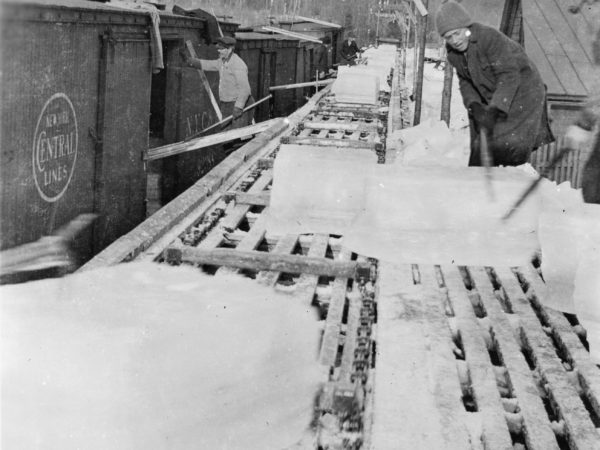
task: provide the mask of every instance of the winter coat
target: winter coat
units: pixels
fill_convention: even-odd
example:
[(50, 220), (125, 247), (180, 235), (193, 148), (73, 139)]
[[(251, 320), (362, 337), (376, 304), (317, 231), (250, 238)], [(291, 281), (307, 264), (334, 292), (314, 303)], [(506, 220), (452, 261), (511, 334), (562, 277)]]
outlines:
[(316, 72), (320, 73), (323, 72), (327, 74), (331, 65), (330, 62), (330, 47), (322, 43), (320, 46), (316, 48), (314, 55), (314, 67), (311, 76)]
[[(489, 144), (496, 165), (518, 165), (528, 161), (531, 151), (541, 145), (554, 141), (548, 122), (546, 100), (546, 88), (537, 69), (520, 45), (495, 29), (478, 23), (474, 23), (469, 27), (471, 34), (468, 49), (464, 52), (459, 52), (447, 45), (447, 59), (456, 70), (459, 80), (459, 85), (465, 107), (469, 107), (472, 102), (477, 102), (495, 107), (503, 113), (494, 127)], [(471, 135), (471, 159), (468, 165), (480, 165), (479, 152), (479, 131), (471, 117), (470, 123)]]
[(235, 102), (235, 107), (244, 108), (251, 94), (251, 90), (248, 79), (248, 70), (246, 65), (242, 59), (236, 54), (232, 53), (228, 59), (223, 62), (221, 59), (209, 60), (190, 58), (190, 63), (194, 66), (206, 71), (219, 71), (219, 98), (221, 102)]
[(355, 41), (353, 39), (349, 44), (346, 39), (341, 46), (340, 54), (342, 59), (344, 63), (348, 63), (352, 61), (356, 56), (359, 51), (358, 47)]

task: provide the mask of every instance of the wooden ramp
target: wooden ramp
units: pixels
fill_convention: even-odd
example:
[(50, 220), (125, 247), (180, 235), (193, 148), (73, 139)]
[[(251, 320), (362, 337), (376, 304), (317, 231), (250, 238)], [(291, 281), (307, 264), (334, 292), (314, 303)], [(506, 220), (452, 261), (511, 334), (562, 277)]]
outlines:
[(381, 449), (477, 449), (524, 448), (531, 449), (600, 449), (600, 437), (596, 427), (600, 426), (600, 370), (592, 363), (584, 346), (563, 314), (540, 306), (546, 288), (534, 266), (515, 269), (506, 268), (415, 266), (381, 264), (379, 278), (377, 351), (374, 386), (372, 448)]

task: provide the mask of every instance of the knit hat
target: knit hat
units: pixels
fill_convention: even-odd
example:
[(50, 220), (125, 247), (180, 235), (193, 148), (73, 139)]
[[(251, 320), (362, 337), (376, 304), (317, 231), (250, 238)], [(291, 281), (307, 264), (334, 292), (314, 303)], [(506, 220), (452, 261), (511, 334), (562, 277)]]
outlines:
[(458, 3), (450, 1), (441, 5), (438, 10), (435, 17), (436, 26), (438, 33), (442, 36), (449, 31), (470, 26), (473, 22), (467, 11)]

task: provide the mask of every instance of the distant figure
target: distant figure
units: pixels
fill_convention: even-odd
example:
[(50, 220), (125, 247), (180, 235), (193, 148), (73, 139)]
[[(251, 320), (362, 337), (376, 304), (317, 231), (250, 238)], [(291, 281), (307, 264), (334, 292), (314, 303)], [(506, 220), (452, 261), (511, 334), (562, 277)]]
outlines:
[(438, 33), (446, 40), (447, 59), (456, 70), (464, 105), (469, 111), (471, 137), (471, 151), (469, 166), (481, 166), (480, 133), (485, 133), (494, 164), (513, 166), (527, 163), (533, 149), (554, 140), (548, 121), (546, 101), (546, 88), (536, 67), (526, 54), (521, 46), (496, 29), (474, 22), (462, 6), (454, 2), (448, 2), (441, 5), (435, 17)]
[(353, 34), (349, 34), (344, 42), (343, 42), (340, 53), (341, 59), (341, 65), (347, 65), (351, 66), (356, 64), (356, 60), (359, 55), (360, 51), (356, 43), (355, 38)]
[[(595, 92), (589, 99), (585, 106), (582, 110), (575, 124), (568, 128), (565, 137), (567, 145), (572, 148), (577, 148), (586, 143), (592, 136), (591, 132), (596, 128), (596, 133), (594, 139), (591, 152), (584, 166), (582, 177), (582, 192), (585, 203), (591, 203), (600, 204), (600, 131), (597, 130), (600, 123), (600, 83), (599, 81)], [(600, 72), (600, 28), (592, 45), (593, 51), (594, 61), (596, 65), (596, 72)], [(600, 77), (600, 73), (598, 73), (597, 81)]]
[(219, 71), (219, 105), (223, 117), (234, 116), (230, 129), (238, 128), (252, 124), (253, 114), (252, 110), (243, 113), (244, 106), (254, 103), (248, 79), (248, 69), (244, 62), (234, 51), (236, 41), (234, 37), (224, 36), (217, 39), (216, 45), (219, 57), (215, 60), (206, 60), (185, 56), (186, 62), (189, 66), (208, 71)]
[(315, 73), (317, 79), (322, 79), (326, 77), (329, 73), (331, 66), (331, 59), (330, 55), (331, 51), (331, 38), (328, 36), (324, 36), (321, 40), (321, 44), (317, 48), (314, 55), (314, 68), (313, 73)]

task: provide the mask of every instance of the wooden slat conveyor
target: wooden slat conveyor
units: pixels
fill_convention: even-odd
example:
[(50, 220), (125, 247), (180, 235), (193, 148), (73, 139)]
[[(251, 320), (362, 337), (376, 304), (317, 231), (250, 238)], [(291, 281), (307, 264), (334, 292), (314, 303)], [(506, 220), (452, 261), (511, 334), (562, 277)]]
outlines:
[(396, 62), (391, 94), (381, 94), (379, 105), (336, 104), (325, 89), (288, 120), (291, 124), (245, 152), (234, 164), (228, 159), (183, 197), (99, 255), (86, 268), (134, 259), (194, 265), (207, 272), (239, 272), (288, 295), (296, 301), (320, 307), (324, 328), (318, 362), (324, 367), (323, 388), (317, 407), (316, 448), (329, 449), (600, 449), (600, 371), (591, 361), (574, 320), (541, 305), (546, 287), (536, 267), (469, 267), (397, 264), (372, 260), (353, 253), (344, 246), (343, 236), (325, 234), (303, 235), (269, 235), (263, 220), (268, 212), (273, 162), (280, 142), (314, 146), (333, 145), (351, 148), (370, 148), (385, 162), (386, 132), (408, 125), (403, 104), (406, 100)]

